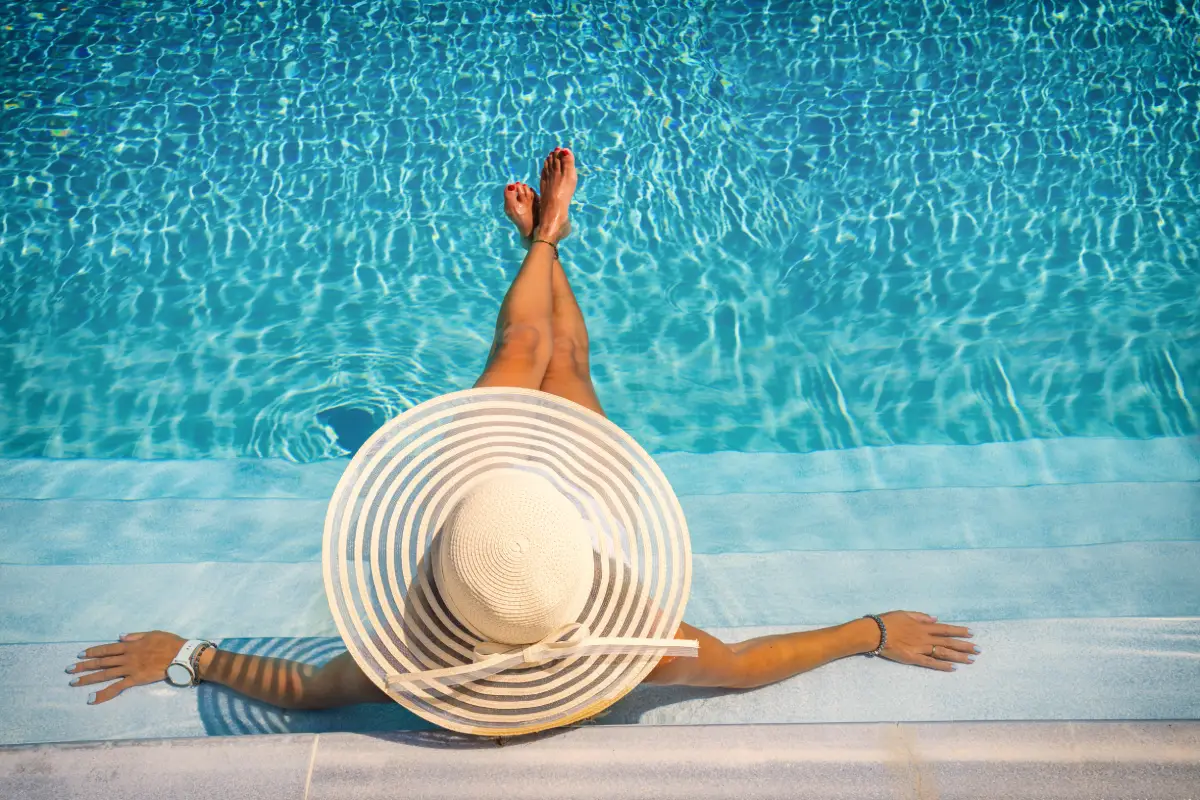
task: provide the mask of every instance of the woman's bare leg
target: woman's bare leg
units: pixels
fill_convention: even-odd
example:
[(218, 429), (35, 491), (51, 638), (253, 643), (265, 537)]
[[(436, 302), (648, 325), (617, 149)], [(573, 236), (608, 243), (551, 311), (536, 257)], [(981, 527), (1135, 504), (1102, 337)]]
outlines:
[(556, 259), (552, 276), (553, 313), (552, 319), (553, 341), (552, 354), (540, 387), (542, 391), (558, 395), (604, 415), (590, 375), (589, 350), (589, 340), (584, 318), (560, 262)]
[[(590, 376), (588, 334), (583, 316), (560, 261), (554, 259), (551, 288), (553, 300), (552, 331), (553, 342), (552, 353), (539, 389), (563, 397), (604, 415)], [(527, 184), (509, 184), (505, 192), (505, 212), (513, 223), (526, 246), (530, 245), (540, 214), (539, 198)]]
[[(543, 241), (533, 243), (500, 307), (496, 325), (496, 332), (488, 362), (476, 386), (513, 386), (527, 388), (540, 388), (554, 351), (553, 336), (553, 301), (552, 278), (556, 249)], [(555, 243), (565, 235), (569, 225), (568, 212), (577, 181), (573, 158), (568, 151), (556, 148), (544, 161), (541, 179), (543, 220), (537, 238)]]

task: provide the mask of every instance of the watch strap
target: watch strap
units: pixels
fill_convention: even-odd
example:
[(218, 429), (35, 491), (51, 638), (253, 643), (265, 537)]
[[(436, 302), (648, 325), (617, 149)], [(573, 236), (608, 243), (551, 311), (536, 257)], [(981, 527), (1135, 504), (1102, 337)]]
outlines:
[(172, 661), (171, 665), (177, 664), (186, 668), (190, 676), (190, 683), (193, 687), (199, 683), (198, 670), (198, 658), (209, 647), (214, 646), (210, 641), (198, 639), (190, 639), (184, 643)]
[(206, 643), (205, 640), (192, 639), (186, 641), (181, 647), (172, 662), (180, 664), (192, 668), (192, 656), (202, 645)]

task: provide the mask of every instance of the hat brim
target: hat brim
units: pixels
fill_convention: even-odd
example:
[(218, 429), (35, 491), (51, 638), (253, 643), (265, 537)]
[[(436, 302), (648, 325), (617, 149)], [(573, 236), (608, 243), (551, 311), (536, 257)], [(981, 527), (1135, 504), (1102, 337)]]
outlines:
[(679, 627), (690, 588), (691, 556), (687, 526), (679, 502), (657, 464), (633, 439), (605, 417), (556, 396), (534, 390), (502, 387), (466, 390), (426, 401), (381, 427), (356, 454), (338, 484), (326, 515), (323, 562), (327, 600), (346, 647), (365, 674), (400, 704), (433, 723), (460, 732), (495, 736), (531, 733), (579, 721), (602, 711), (642, 681), (660, 658), (656, 654), (580, 656), (512, 670), (443, 690), (389, 690), (387, 677), (471, 663), (479, 636), (449, 611), (431, 577), (431, 545), (451, 509), (469, 487), (495, 469), (528, 469), (543, 476), (576, 505), (592, 530), (596, 564), (592, 592), (578, 620), (597, 636), (671, 638)]

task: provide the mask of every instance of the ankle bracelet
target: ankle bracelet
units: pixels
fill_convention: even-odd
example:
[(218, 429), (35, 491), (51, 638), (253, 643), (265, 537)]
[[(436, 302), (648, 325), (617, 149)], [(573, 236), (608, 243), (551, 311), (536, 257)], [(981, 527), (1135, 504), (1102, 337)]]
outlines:
[(538, 238), (533, 238), (531, 244), (540, 242), (544, 243), (550, 246), (554, 252), (555, 257), (557, 260), (559, 255), (556, 244), (547, 240)]

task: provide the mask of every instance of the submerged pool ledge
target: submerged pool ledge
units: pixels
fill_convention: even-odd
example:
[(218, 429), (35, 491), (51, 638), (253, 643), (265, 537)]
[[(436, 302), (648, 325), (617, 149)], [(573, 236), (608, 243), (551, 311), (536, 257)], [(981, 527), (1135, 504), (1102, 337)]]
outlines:
[[(1068, 438), (969, 445), (902, 445), (800, 453), (654, 453), (654, 458), (682, 497), (747, 493), (806, 493), (935, 488), (1200, 481), (1200, 436), (1145, 439)], [(114, 500), (238, 498), (327, 500), (349, 461), (340, 459), (299, 464), (278, 459), (142, 460), (53, 459), (0, 459), (0, 498), (35, 500), (64, 499), (109, 499)]]
[(37, 800), (94, 797), (100, 786), (104, 795), (128, 799), (293, 798), (297, 800), (461, 797), (486, 798), (538, 797), (705, 798), (850, 797), (868, 799), (963, 797), (1045, 798), (1154, 797), (1163, 800), (1193, 798), (1200, 781), (1200, 722), (1062, 722), (579, 727), (517, 740), (478, 739), (440, 731), (367, 735), (345, 733), (0, 747), (0, 796)]

